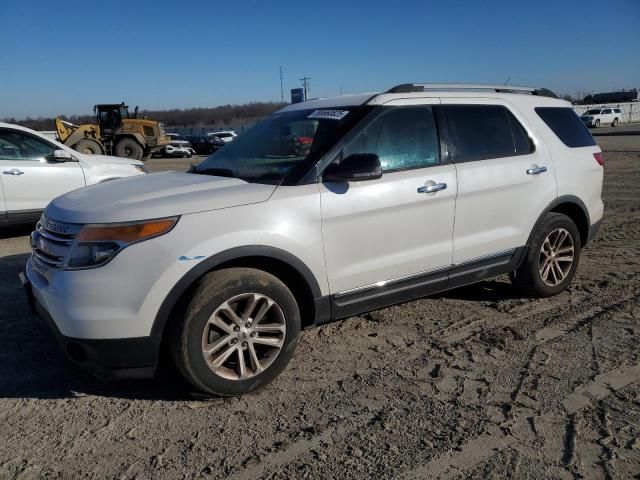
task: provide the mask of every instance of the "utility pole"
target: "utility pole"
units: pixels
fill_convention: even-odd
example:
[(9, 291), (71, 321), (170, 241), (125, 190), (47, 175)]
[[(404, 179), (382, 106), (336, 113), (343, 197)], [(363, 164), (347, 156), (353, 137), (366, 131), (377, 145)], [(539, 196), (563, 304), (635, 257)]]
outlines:
[(312, 78), (308, 77), (305, 76), (299, 80), (302, 82), (305, 96), (305, 100), (309, 99), (308, 98), (309, 86), (309, 80)]
[(279, 68), (280, 79), (281, 95), (281, 103), (284, 103), (283, 83), (283, 73), (282, 68), (280, 65)]

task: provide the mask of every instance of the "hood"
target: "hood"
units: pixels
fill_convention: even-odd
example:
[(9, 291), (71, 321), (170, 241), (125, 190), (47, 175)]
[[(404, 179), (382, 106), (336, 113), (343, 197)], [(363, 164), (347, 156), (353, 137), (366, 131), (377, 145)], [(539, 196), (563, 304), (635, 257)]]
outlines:
[(239, 179), (184, 173), (171, 171), (124, 178), (98, 184), (76, 190), (56, 198), (46, 208), (45, 212), (50, 218), (69, 223), (100, 223), (123, 222), (166, 217), (231, 207), (267, 201), (277, 186), (251, 183)]
[(103, 164), (132, 165), (145, 165), (140, 161), (138, 160), (112, 156), (102, 155), (90, 155), (72, 151), (71, 153), (75, 156), (79, 158), (80, 161), (88, 166), (97, 166)]

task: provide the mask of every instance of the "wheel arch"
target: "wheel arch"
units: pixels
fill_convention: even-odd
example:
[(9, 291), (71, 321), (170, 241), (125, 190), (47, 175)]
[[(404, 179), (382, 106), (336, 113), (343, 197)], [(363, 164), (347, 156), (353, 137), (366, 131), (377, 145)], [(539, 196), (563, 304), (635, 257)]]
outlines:
[(302, 328), (326, 321), (330, 319), (330, 304), (328, 296), (322, 296), (319, 284), (312, 272), (303, 261), (286, 251), (272, 247), (255, 245), (233, 248), (214, 255), (204, 260), (187, 272), (173, 287), (162, 303), (154, 320), (150, 335), (160, 342), (163, 338), (166, 328), (174, 314), (179, 315), (193, 289), (200, 278), (207, 273), (224, 268), (239, 267), (246, 267), (259, 269), (270, 273), (283, 281), (292, 292), (301, 310)]
[(527, 247), (531, 244), (534, 234), (543, 221), (546, 214), (552, 212), (565, 214), (575, 223), (580, 235), (581, 244), (582, 248), (586, 245), (589, 239), (589, 232), (591, 224), (587, 207), (581, 199), (572, 195), (564, 195), (557, 198), (547, 206), (538, 218), (532, 229), (529, 237), (527, 241)]

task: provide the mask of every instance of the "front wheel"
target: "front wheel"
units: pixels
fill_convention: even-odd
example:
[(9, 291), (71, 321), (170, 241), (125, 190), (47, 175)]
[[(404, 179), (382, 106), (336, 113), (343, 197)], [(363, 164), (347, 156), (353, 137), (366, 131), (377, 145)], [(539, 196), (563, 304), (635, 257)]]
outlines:
[(512, 280), (515, 286), (529, 296), (538, 297), (546, 297), (558, 294), (569, 285), (577, 269), (581, 252), (581, 241), (576, 225), (568, 216), (558, 213), (548, 213), (544, 219), (539, 229), (535, 234), (523, 263), (512, 276)]
[(223, 396), (241, 395), (262, 387), (274, 379), (287, 365), (294, 353), (301, 326), (299, 309), (294, 297), (288, 288), (276, 277), (266, 272), (250, 268), (229, 268), (208, 273), (199, 281), (182, 317), (173, 326), (170, 343), (173, 358), (182, 375), (197, 388), (209, 394)]
[(598, 119), (596, 120), (595, 121), (594, 126), (595, 128), (599, 128), (600, 126), (600, 120)]
[(617, 127), (618, 123), (618, 118), (615, 118), (612, 124), (613, 127)]
[(102, 148), (100, 144), (95, 140), (87, 138), (82, 139), (73, 146), (74, 149), (79, 152), (84, 154), (95, 155), (100, 155), (104, 153)]

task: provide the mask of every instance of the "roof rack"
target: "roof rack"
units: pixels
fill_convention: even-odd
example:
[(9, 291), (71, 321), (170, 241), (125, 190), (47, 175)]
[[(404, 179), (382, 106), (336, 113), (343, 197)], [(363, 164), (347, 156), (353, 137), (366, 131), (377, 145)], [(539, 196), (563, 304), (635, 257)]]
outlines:
[(533, 87), (506, 85), (476, 84), (454, 83), (411, 83), (397, 85), (390, 89), (384, 93), (405, 93), (435, 91), (491, 91), (501, 93), (514, 93), (527, 94), (557, 98), (557, 95), (549, 89)]

